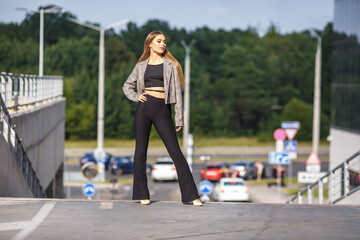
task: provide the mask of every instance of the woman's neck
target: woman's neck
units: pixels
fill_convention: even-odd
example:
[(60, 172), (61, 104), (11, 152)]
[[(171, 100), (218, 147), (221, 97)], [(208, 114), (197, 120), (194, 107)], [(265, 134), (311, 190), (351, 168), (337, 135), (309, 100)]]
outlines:
[(161, 55), (154, 53), (150, 53), (149, 60), (148, 59), (148, 64), (158, 64), (163, 63), (163, 57)]

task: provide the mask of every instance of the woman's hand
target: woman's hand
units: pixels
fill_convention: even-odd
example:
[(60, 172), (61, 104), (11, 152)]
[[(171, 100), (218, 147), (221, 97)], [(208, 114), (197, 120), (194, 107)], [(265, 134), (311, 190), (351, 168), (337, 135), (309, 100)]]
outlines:
[(143, 102), (147, 101), (147, 99), (145, 95), (146, 95), (146, 93), (142, 93), (139, 97), (139, 101), (143, 103)]
[(177, 132), (181, 130), (183, 128), (180, 126), (175, 128), (177, 129), (176, 130)]

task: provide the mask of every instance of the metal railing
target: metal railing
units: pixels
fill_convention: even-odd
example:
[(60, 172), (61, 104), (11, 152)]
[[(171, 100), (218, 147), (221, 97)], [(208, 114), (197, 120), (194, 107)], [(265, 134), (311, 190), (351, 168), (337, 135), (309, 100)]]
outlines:
[(306, 203), (310, 204), (314, 203), (323, 204), (325, 203), (330, 204), (334, 204), (339, 201), (345, 198), (355, 192), (360, 190), (360, 150), (328, 172), (311, 185), (307, 185), (305, 189), (299, 192), (293, 197), (286, 202), (289, 203), (295, 203), (296, 199), (298, 204)]
[(24, 148), (21, 142), (21, 140), (16, 133), (15, 126), (11, 120), (10, 116), (4, 101), (0, 95), (0, 136), (4, 137), (4, 138), (16, 159), (18, 167), (21, 168), (23, 176), (32, 192), (35, 197), (40, 198), (47, 197), (38, 179), (30, 161)]
[(20, 74), (4, 73), (4, 72), (0, 74), (0, 94), (4, 101), (7, 109), (17, 110), (30, 105), (34, 105), (40, 102), (63, 95), (63, 80), (62, 76), (44, 76), (28, 75)]

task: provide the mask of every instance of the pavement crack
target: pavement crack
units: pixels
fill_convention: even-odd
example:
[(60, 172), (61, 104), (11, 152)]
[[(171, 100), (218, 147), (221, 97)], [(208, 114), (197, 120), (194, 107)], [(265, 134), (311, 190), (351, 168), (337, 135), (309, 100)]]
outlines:
[(328, 219), (316, 221), (306, 222), (291, 224), (286, 224), (266, 227), (259, 227), (246, 229), (230, 231), (215, 232), (199, 234), (185, 235), (181, 236), (177, 236), (166, 238), (157, 238), (156, 240), (180, 239), (205, 236), (218, 235), (232, 233), (238, 233), (252, 231), (259, 230), (264, 231), (268, 229), (272, 229), (288, 227), (293, 227), (306, 225), (313, 224), (318, 224), (336, 222), (349, 220), (360, 219), (360, 216), (355, 216), (353, 217), (346, 217), (340, 218)]

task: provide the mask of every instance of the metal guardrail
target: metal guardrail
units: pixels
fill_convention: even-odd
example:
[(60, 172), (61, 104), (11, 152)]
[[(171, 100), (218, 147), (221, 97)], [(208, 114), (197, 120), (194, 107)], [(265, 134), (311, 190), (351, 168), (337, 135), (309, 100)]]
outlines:
[(4, 73), (4, 72), (0, 74), (0, 94), (4, 101), (7, 109), (17, 110), (30, 105), (34, 105), (39, 102), (40, 102), (63, 95), (63, 80), (62, 76), (44, 76), (28, 75), (20, 74)]
[[(286, 202), (288, 203), (295, 203), (295, 199), (300, 204), (304, 203), (313, 204), (311, 203), (325, 204), (323, 203), (333, 204), (345, 198), (355, 192), (360, 190), (360, 150), (354, 154), (350, 157), (345, 160), (340, 164), (328, 172), (322, 177), (312, 184), (307, 186), (305, 189), (299, 192), (293, 197)], [(307, 199), (302, 197), (307, 194)], [(317, 192), (317, 194), (313, 194)]]
[(38, 179), (30, 161), (24, 148), (21, 142), (21, 140), (16, 133), (15, 129), (16, 127), (11, 120), (10, 116), (4, 101), (0, 95), (0, 136), (2, 135), (8, 144), (12, 152), (16, 158), (18, 167), (21, 168), (24, 177), (29, 187), (33, 193), (34, 197), (41, 198), (47, 197)]

